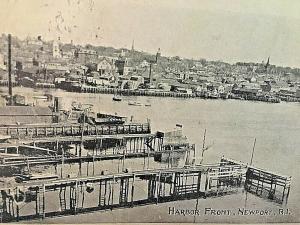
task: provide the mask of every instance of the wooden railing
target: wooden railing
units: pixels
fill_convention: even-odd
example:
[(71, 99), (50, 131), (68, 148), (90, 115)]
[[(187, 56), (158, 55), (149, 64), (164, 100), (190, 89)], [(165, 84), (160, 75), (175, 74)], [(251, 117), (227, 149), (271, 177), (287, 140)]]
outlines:
[(83, 126), (79, 124), (73, 125), (55, 125), (55, 124), (40, 126), (29, 126), (0, 127), (0, 135), (8, 135), (12, 138), (37, 138), (44, 137), (67, 136), (78, 136), (82, 135), (82, 127), (83, 129), (83, 135), (106, 135), (129, 134), (146, 134), (151, 133), (151, 129), (149, 123), (139, 124), (114, 125), (102, 125), (98, 126), (88, 125)]

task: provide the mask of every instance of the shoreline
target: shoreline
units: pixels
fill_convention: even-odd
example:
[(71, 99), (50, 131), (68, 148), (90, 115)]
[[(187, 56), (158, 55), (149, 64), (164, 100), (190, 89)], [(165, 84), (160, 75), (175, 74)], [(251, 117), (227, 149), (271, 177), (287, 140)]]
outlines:
[[(67, 89), (62, 88), (40, 87), (31, 87), (13, 86), (16, 88), (27, 88), (39, 91), (46, 90), (58, 90), (67, 92), (72, 93), (79, 93), (102, 94), (112, 94), (124, 96), (128, 97), (135, 96), (161, 97), (164, 98), (196, 99), (213, 100), (236, 100), (256, 102), (277, 103), (285, 102), (288, 103), (300, 103), (300, 98), (292, 97), (284, 99), (279, 97), (269, 96), (270, 97), (262, 96), (251, 96), (235, 95), (230, 93), (225, 97), (220, 97), (210, 96), (206, 94), (200, 93), (185, 93), (169, 91), (160, 91), (148, 89), (138, 89), (136, 90), (122, 89), (106, 88), (102, 87), (84, 86)], [(0, 88), (9, 88), (6, 86), (1, 86)]]

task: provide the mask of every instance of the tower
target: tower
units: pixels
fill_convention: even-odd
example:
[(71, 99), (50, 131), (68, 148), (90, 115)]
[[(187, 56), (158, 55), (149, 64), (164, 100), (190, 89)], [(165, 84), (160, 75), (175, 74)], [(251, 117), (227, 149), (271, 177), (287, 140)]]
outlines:
[[(61, 56), (59, 45), (59, 42), (57, 41), (53, 41), (52, 50), (52, 56), (55, 58), (60, 58)], [(57, 39), (60, 40), (60, 39), (61, 38)]]

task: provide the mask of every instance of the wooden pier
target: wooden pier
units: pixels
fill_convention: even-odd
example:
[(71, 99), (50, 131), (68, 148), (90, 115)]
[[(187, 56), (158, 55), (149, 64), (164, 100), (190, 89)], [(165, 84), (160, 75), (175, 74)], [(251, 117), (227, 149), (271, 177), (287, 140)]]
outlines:
[(262, 169), (247, 165), (247, 164), (230, 159), (227, 159), (222, 157), (220, 165), (238, 165), (243, 166), (247, 168), (247, 170), (245, 174), (244, 183), (245, 190), (262, 198), (268, 199), (281, 204), (285, 202), (286, 203), (289, 196), (292, 178), (290, 176), (286, 176), (275, 173)]
[(279, 192), (278, 186), (283, 187), (283, 195), (286, 200), (288, 198), (290, 186), (290, 178), (269, 172), (264, 171), (230, 159), (222, 158), (219, 164), (186, 166), (182, 168), (177, 168), (146, 170), (103, 175), (51, 180), (44, 182), (38, 181), (16, 185), (7, 186), (0, 189), (1, 195), (2, 221), (7, 222), (66, 215), (71, 215), (109, 209), (124, 207), (133, 207), (148, 204), (158, 204), (163, 202), (176, 201), (184, 199), (190, 199), (216, 197), (236, 193), (243, 189), (262, 197), (261, 193), (266, 191), (273, 194), (271, 199)]
[(123, 89), (108, 88), (100, 87), (96, 87), (92, 86), (82, 85), (80, 91), (84, 93), (92, 93), (111, 94), (117, 94), (125, 96), (145, 96), (162, 97), (166, 97), (185, 98), (193, 98), (197, 96), (194, 94), (166, 91), (156, 91), (144, 89), (135, 90)]
[[(11, 169), (22, 172), (22, 170), (33, 166), (42, 165), (56, 165), (91, 162), (94, 164), (96, 161), (117, 159), (122, 160), (137, 157), (144, 158), (144, 168), (146, 168), (146, 160), (149, 164), (150, 157), (157, 157), (157, 155), (165, 155), (171, 159), (179, 152), (182, 157), (189, 158), (190, 152), (195, 152), (195, 145), (191, 145), (187, 142), (178, 142), (170, 143), (158, 134), (119, 134), (117, 135), (101, 135), (79, 136), (53, 137), (36, 138), (32, 140), (19, 140), (13, 144), (4, 144), (0, 145), (0, 151), (5, 155), (0, 159), (1, 176), (8, 176), (7, 170), (3, 168)], [(168, 168), (175, 166), (172, 159), (168, 164)], [(15, 154), (11, 158), (9, 154)]]
[[(21, 186), (12, 186), (1, 189), (2, 218), (3, 222), (17, 221), (27, 219), (51, 217), (61, 215), (68, 215), (108, 209), (112, 209), (120, 207), (130, 207), (148, 204), (156, 204), (169, 201), (176, 201), (182, 199), (204, 198), (208, 197), (234, 193), (241, 188), (241, 179), (240, 166), (206, 166), (205, 165), (187, 168), (165, 169), (154, 170), (136, 171), (129, 173), (125, 173), (85, 177), (81, 177), (74, 179), (66, 179), (44, 182), (29, 183)], [(138, 191), (140, 188), (144, 188), (146, 193)], [(217, 186), (212, 185), (213, 181), (217, 181)]]

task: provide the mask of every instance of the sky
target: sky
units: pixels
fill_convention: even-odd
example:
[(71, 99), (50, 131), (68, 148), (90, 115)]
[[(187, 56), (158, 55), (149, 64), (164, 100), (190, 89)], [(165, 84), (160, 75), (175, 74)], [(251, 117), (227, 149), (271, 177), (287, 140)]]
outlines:
[(131, 48), (133, 40), (135, 49), (147, 52), (154, 53), (161, 47), (162, 55), (183, 57), (196, 59), (205, 58), (209, 60), (220, 60), (232, 63), (239, 61), (248, 62), (260, 62), (270, 57), (271, 64), (295, 67), (300, 67), (300, 1), (295, 0), (165, 0), (25, 0), (0, 0), (0, 33), (10, 33), (21, 38), (41, 35), (44, 40), (51, 40), (60, 37), (63, 42), (68, 42), (72, 41), (76, 44), (83, 44), (90, 43), (95, 45), (110, 46), (118, 48)]

